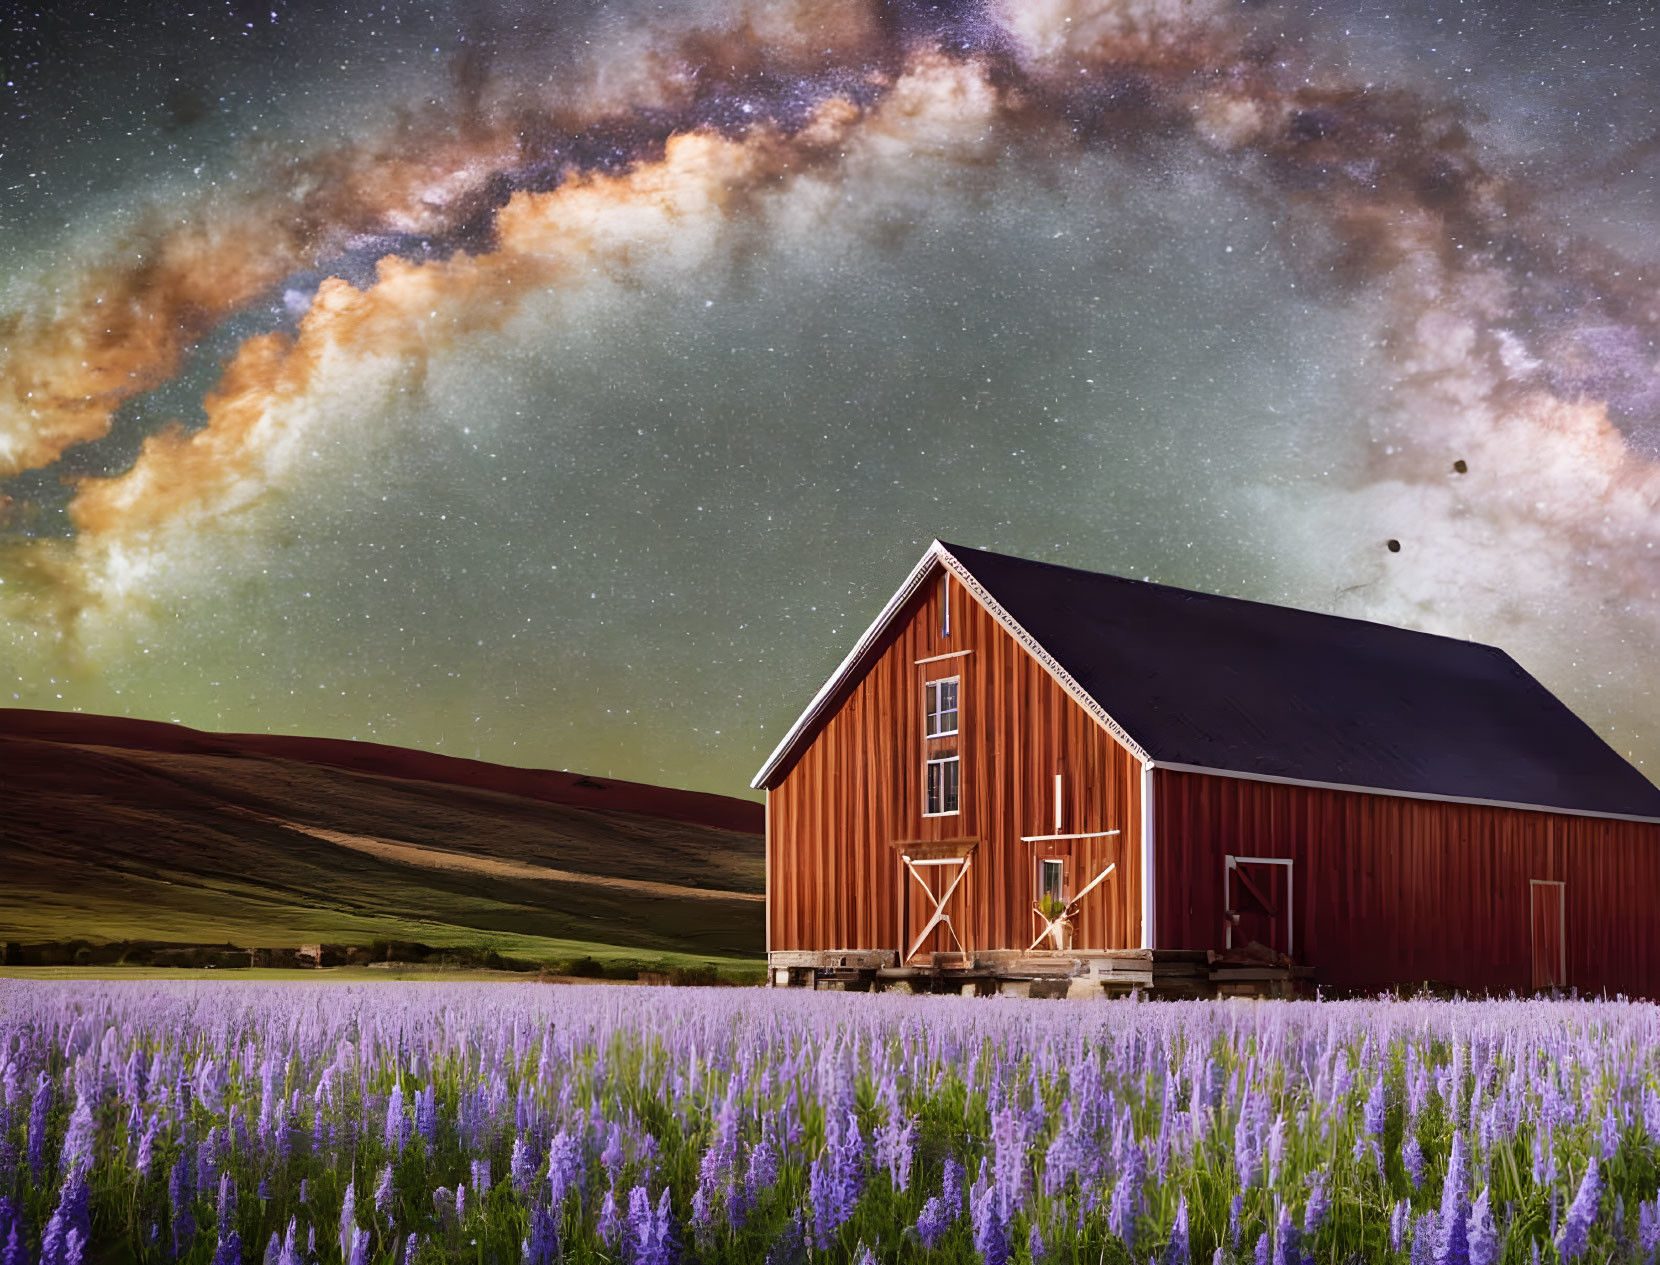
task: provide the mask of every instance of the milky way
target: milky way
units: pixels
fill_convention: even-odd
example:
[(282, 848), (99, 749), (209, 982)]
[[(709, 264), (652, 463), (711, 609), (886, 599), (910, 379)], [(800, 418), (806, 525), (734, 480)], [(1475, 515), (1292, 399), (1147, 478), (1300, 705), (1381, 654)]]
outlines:
[(1170, 0), (1043, 0), (1002, 6), (798, 5), (341, 12), (234, 5), (214, 14), (22, 19), (7, 34), (0, 354), (0, 650), (16, 703), (166, 717), (205, 727), (325, 733), (733, 791), (932, 537), (1500, 643), (1647, 769), (1660, 763), (1660, 390), (1655, 35), (1642, 13), (1611, 6), (1591, 23), (1535, 18), (1514, 6), (1352, 4), (1315, 11)]

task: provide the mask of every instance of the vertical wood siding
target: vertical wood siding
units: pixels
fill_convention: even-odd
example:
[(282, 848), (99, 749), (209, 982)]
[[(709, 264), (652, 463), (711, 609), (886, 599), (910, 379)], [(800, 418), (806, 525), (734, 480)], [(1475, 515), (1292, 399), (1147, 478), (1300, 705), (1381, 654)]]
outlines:
[[(959, 584), (951, 582), (951, 636), (940, 636), (938, 569), (898, 617), (867, 671), (845, 685), (828, 718), (795, 761), (774, 773), (768, 800), (769, 935), (771, 949), (907, 949), (927, 919), (928, 903), (890, 845), (895, 840), (978, 838), (970, 870), (949, 908), (969, 950), (1028, 948), (1039, 928), (1032, 911), (1040, 855), (1064, 857), (1068, 897), (1112, 861), (1118, 870), (1085, 899), (1074, 927), (1077, 948), (1130, 948), (1140, 943), (1140, 764), (1090, 718)], [(961, 811), (953, 817), (923, 817), (924, 764), (928, 756), (956, 751), (961, 761)], [(924, 682), (959, 677), (959, 734), (950, 738), (924, 739)], [(1111, 830), (1123, 833), (1106, 839), (1023, 845), (1021, 836)], [(1063, 831), (1053, 831), (1055, 773), (1064, 775)], [(948, 866), (928, 874), (936, 892), (950, 882)], [(961, 658), (918, 665), (917, 660), (966, 650)], [(950, 938), (938, 931), (927, 948), (946, 950)]]
[(1660, 825), (1283, 785), (1159, 769), (1155, 771), (1158, 928), (1160, 948), (1220, 948), (1223, 941), (1223, 871), (1225, 855), (1291, 858), (1295, 863), (1295, 958), (1313, 967), (1318, 981), (1347, 988), (1430, 981), (1470, 989), (1530, 989), (1533, 958), (1530, 879), (1564, 882), (1567, 984), (1582, 991), (1660, 996)]

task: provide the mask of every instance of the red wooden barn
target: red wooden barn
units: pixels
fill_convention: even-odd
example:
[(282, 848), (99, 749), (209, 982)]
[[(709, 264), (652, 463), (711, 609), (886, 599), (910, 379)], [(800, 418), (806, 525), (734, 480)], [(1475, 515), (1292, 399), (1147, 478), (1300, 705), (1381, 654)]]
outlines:
[(768, 949), (778, 980), (925, 973), (1027, 979), (1058, 973), (1091, 979), (1252, 978), (1286, 968), (1338, 988), (1429, 982), (1473, 989), (1574, 988), (1660, 996), (1660, 791), (1506, 654), (1493, 647), (1371, 623), (1173, 588), (935, 542), (760, 770), (753, 785), (767, 789)]

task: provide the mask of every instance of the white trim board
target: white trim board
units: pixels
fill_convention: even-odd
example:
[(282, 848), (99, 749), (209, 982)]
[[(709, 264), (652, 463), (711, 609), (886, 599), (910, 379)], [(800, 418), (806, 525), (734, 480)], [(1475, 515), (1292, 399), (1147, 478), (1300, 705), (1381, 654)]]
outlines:
[(920, 666), (937, 662), (964, 657), (972, 653), (971, 649), (937, 655), (913, 661), (913, 666)]
[(1141, 948), (1150, 951), (1156, 947), (1156, 892), (1157, 862), (1155, 842), (1155, 794), (1154, 763), (1144, 760), (1140, 783), (1140, 838)]
[(1153, 761), (1151, 766), (1158, 769), (1293, 786), (1485, 807), (1493, 807), (1576, 816), (1629, 821), (1650, 824), (1660, 824), (1660, 818), (1524, 803), (1320, 781), (1254, 773), (1163, 761)]
[(771, 927), (771, 897), (773, 889), (771, 863), (770, 791), (765, 793), (763, 807), (763, 865), (764, 887), (763, 895), (764, 929), (764, 945), (769, 958), (769, 973), (772, 948)]
[(1020, 837), (1020, 841), (1024, 843), (1079, 840), (1109, 837), (1119, 835), (1122, 831), (1116, 830), (1097, 832), (1027, 836)]

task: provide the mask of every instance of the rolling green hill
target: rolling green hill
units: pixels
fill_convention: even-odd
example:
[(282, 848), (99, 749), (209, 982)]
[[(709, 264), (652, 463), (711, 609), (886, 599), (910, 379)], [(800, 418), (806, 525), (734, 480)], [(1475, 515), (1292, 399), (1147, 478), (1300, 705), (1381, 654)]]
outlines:
[[(0, 710), (0, 942), (131, 941), (285, 947), (316, 943), (364, 946), (393, 940), (480, 951), (558, 967), (583, 957), (655, 967), (758, 958), (762, 951), (762, 841), (759, 833), (712, 823), (759, 824), (759, 806), (745, 801), (452, 760), (359, 743), (312, 744), (309, 740), (204, 734), (149, 722)], [(489, 788), (504, 782), (542, 797)]]

